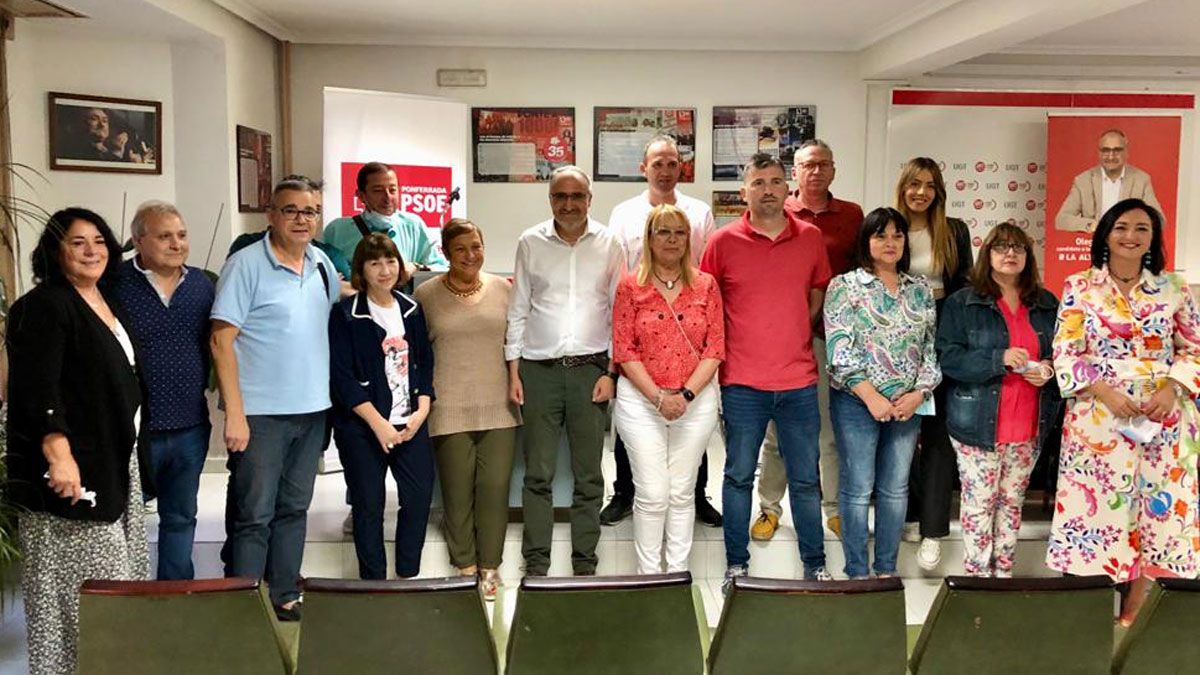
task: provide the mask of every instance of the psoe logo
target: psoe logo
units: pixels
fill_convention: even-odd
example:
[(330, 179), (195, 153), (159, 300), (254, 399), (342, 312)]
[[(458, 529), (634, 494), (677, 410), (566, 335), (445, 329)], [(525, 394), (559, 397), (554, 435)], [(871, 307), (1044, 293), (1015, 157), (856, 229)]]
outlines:
[(972, 241), (973, 246), (978, 248), (982, 246), (982, 238), (978, 236), (975, 236)]
[(1039, 169), (1039, 164), (1036, 162), (1029, 162), (1026, 166), (1026, 170), (1031, 174), (1036, 174)]
[(985, 207), (989, 210), (993, 210), (996, 208), (997, 202), (994, 200), (975, 199), (972, 206), (977, 210), (983, 210)]
[(986, 171), (994, 173), (999, 170), (999, 164), (995, 162), (976, 161), (975, 166), (976, 173), (982, 173)]
[(1027, 200), (1025, 206), (1028, 211), (1032, 211), (1036, 209), (1037, 205), (1037, 201), (1032, 199)]
[(1031, 190), (1032, 184), (1028, 181), (1022, 181), (1010, 180), (1007, 185), (1009, 191), (1014, 192), (1021, 190), (1027, 192)]
[(979, 181), (962, 179), (958, 179), (955, 183), (956, 190), (961, 192), (966, 190), (977, 191), (979, 186)]

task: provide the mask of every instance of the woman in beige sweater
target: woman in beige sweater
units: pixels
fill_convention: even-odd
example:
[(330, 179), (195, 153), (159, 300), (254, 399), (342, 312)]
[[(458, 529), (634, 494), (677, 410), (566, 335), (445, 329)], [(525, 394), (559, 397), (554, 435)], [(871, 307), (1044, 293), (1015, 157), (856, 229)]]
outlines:
[(520, 410), (508, 400), (508, 374), (503, 351), (511, 286), (505, 279), (483, 272), (484, 247), (481, 229), (469, 220), (454, 218), (442, 228), (442, 249), (449, 261), (449, 271), (422, 284), (414, 294), (424, 309), (435, 359), (434, 386), (438, 394), (427, 423), (432, 436), (445, 509), (444, 530), (452, 563), (465, 575), (478, 575), (485, 599), (494, 599), (500, 583), (498, 572), (508, 519), (508, 499), (517, 425), (521, 424)]

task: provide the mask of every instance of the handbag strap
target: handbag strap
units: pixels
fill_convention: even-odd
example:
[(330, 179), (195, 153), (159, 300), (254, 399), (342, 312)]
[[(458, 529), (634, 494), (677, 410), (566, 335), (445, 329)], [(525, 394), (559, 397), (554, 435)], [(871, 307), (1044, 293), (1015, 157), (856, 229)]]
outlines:
[[(667, 302), (669, 312), (676, 324), (689, 347), (693, 355), (697, 360), (698, 364), (702, 359), (699, 353), (693, 345), (684, 328), (679, 318), (679, 314), (676, 313), (670, 302)], [(663, 296), (664, 301), (667, 299)]]

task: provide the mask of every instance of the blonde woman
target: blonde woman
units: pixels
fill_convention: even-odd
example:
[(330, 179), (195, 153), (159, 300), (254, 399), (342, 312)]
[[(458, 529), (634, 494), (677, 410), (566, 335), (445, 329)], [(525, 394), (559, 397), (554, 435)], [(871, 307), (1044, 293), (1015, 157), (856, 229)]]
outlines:
[(718, 419), (718, 394), (714, 377), (724, 354), (724, 319), (720, 293), (714, 277), (691, 266), (690, 225), (685, 213), (670, 204), (652, 208), (645, 225), (643, 253), (638, 267), (619, 282), (614, 303), (613, 358), (624, 376), (618, 381), (614, 421), (628, 449), (635, 488), (633, 511), (634, 534), (639, 574), (660, 573), (664, 563), (663, 541), (666, 537), (665, 562), (667, 572), (685, 571), (692, 542), (695, 507), (694, 491), (698, 466)]
[[(947, 193), (940, 167), (934, 159), (918, 157), (908, 161), (902, 170), (896, 188), (896, 208), (909, 223), (909, 244), (911, 251), (910, 274), (924, 276), (931, 287), (939, 320), (944, 299), (967, 285), (972, 262), (972, 253), (969, 232), (964, 221), (946, 216)], [(949, 534), (949, 518), (956, 466), (955, 455), (947, 433), (944, 414), (922, 417), (919, 449), (915, 455), (910, 478), (908, 521), (918, 521), (921, 546), (917, 552), (917, 562), (924, 569), (931, 572), (941, 561), (940, 539)], [(934, 391), (936, 410), (945, 409), (944, 386)], [(917, 532), (908, 531), (905, 538), (911, 538)]]

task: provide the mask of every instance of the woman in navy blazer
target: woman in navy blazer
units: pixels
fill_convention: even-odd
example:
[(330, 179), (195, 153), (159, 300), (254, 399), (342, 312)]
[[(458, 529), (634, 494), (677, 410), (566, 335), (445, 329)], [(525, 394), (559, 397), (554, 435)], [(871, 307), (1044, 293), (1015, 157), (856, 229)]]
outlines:
[(386, 579), (386, 561), (382, 528), (385, 502), (385, 476), (389, 469), (397, 483), (400, 507), (395, 534), (395, 564), (398, 577), (415, 577), (419, 571), (435, 475), (433, 452), (425, 422), (434, 394), (432, 386), (433, 356), (423, 312), (416, 300), (396, 290), (406, 282), (404, 263), (393, 241), (384, 234), (372, 233), (360, 242), (353, 255), (351, 285), (359, 292), (339, 302), (329, 315), (333, 434), (345, 472), (352, 510), (354, 540), (361, 579)]

